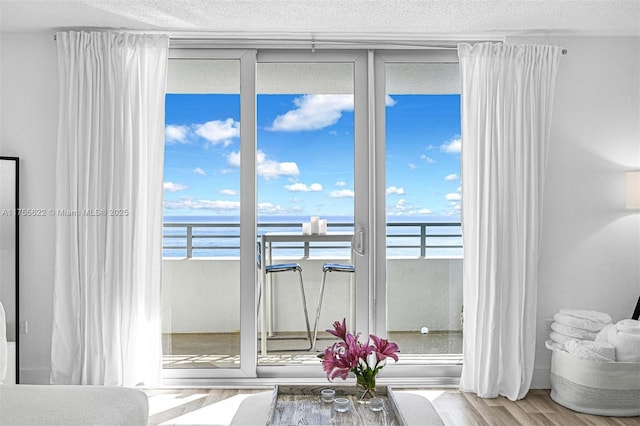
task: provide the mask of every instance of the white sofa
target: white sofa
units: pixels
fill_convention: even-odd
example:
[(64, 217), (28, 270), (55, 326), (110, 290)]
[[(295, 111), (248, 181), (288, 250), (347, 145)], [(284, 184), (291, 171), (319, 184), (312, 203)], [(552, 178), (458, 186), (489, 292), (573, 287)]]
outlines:
[(149, 409), (147, 395), (138, 389), (120, 387), (71, 385), (67, 386), (55, 385), (1, 385), (0, 390), (0, 425), (14, 426), (23, 425), (81, 425), (85, 426), (96, 425), (118, 425), (147, 426)]
[[(9, 362), (8, 347), (6, 340), (4, 308), (0, 302), (0, 425), (14, 426), (23, 425), (70, 425), (86, 426), (95, 425), (118, 425), (147, 426), (149, 409), (147, 395), (142, 391), (130, 388), (107, 386), (94, 386), (28, 385), (2, 384), (7, 372)], [(11, 378), (10, 382), (14, 383), (15, 379)]]

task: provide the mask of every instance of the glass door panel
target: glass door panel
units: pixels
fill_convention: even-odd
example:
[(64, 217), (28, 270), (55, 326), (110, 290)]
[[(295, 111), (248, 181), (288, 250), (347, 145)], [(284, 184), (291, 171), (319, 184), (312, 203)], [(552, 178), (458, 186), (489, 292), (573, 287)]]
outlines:
[[(286, 365), (311, 363), (321, 372), (316, 355), (327, 345), (328, 334), (324, 332), (334, 321), (355, 316), (354, 273), (342, 272), (328, 273), (318, 320), (318, 342), (310, 349), (309, 333), (314, 334), (324, 262), (352, 263), (351, 238), (354, 228), (355, 177), (354, 172), (355, 145), (354, 126), (354, 64), (328, 61), (302, 61), (298, 58), (263, 61), (259, 55), (257, 67), (257, 195), (258, 239), (264, 246), (263, 267), (274, 264), (300, 264), (304, 294), (301, 290), (299, 271), (289, 270), (267, 273), (262, 269), (260, 280), (264, 282), (262, 298), (264, 314), (259, 316), (258, 365)], [(308, 233), (323, 233), (325, 229), (314, 229), (318, 217), (321, 224), (326, 220), (326, 235), (345, 234), (345, 238), (330, 239), (303, 235), (303, 224), (309, 223)]]
[(462, 242), (460, 222), (460, 106), (458, 64), (450, 63), (386, 62), (386, 80), (385, 107), (386, 171), (385, 194), (386, 226), (386, 270), (387, 328), (390, 339), (401, 347), (400, 363), (427, 363), (437, 359), (439, 363), (460, 363), (462, 348)]
[(168, 90), (166, 95), (163, 256), (163, 363), (165, 369), (240, 369), (240, 166), (239, 162), (240, 140), (240, 60), (172, 59), (169, 63)]

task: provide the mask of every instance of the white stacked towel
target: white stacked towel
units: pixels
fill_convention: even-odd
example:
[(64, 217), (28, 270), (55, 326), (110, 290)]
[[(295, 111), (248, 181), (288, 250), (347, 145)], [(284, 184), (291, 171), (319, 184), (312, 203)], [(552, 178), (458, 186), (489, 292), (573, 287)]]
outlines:
[(614, 345), (608, 343), (589, 341), (591, 340), (581, 340), (571, 339), (564, 345), (564, 349), (569, 353), (579, 358), (587, 360), (605, 362), (612, 362), (616, 360), (616, 353)]
[(617, 330), (620, 332), (636, 335), (640, 335), (640, 321), (631, 319), (624, 319), (617, 322), (616, 325)]
[(620, 362), (640, 362), (640, 321), (629, 319), (619, 321), (615, 326), (607, 328), (607, 336), (608, 342), (615, 346), (616, 354), (616, 360)]
[(554, 321), (551, 326), (550, 340), (546, 344), (549, 349), (556, 350), (563, 350), (579, 358), (596, 361), (610, 362), (614, 361), (623, 362), (640, 362), (640, 321), (631, 319), (625, 319), (613, 324), (611, 318), (608, 314), (594, 311), (578, 310), (564, 308), (554, 315)]
[(551, 325), (552, 331), (550, 334), (550, 338), (555, 344), (564, 345), (571, 340), (575, 339), (591, 341), (595, 340), (599, 331), (612, 322), (611, 317), (607, 314), (602, 312), (562, 308), (554, 316), (554, 321)]
[(562, 308), (558, 311), (562, 314), (564, 314), (579, 318), (585, 319), (606, 325), (612, 323), (612, 318), (608, 314), (600, 312), (594, 311), (582, 310), (578, 310), (566, 308)]
[(562, 309), (554, 315), (554, 320), (559, 323), (587, 331), (593, 332), (597, 332), (612, 322), (611, 317), (607, 314), (594, 311), (573, 310), (567, 309)]
[(549, 336), (552, 342), (558, 345), (553, 345), (559, 349), (563, 349), (564, 344), (565, 344), (573, 338), (554, 331), (552, 331)]
[(563, 335), (577, 339), (584, 340), (595, 340), (597, 334), (594, 332), (588, 331), (560, 323), (554, 321), (551, 325), (552, 330)]

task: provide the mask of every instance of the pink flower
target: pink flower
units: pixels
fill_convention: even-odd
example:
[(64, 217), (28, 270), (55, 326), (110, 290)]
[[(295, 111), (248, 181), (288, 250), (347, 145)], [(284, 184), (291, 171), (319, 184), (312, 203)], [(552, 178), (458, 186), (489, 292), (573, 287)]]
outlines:
[[(353, 367), (353, 360), (351, 360), (349, 354), (339, 343), (336, 343), (325, 349), (322, 363), (323, 365), (323, 369), (329, 380), (332, 380), (337, 377), (341, 377), (343, 380), (346, 379), (348, 374)], [(355, 361), (357, 366), (357, 358)]]
[[(360, 342), (360, 333), (354, 335), (347, 332), (346, 319), (341, 322), (336, 321), (333, 325), (334, 329), (327, 331), (341, 340), (327, 347), (321, 356), (323, 369), (329, 381), (339, 377), (345, 380), (350, 372), (355, 373), (358, 383), (375, 384), (375, 377), (384, 366), (386, 358), (391, 358), (398, 362), (399, 347), (395, 344), (372, 334), (365, 344)], [(370, 357), (373, 353), (376, 357)]]
[(341, 324), (337, 321), (334, 322), (333, 326), (335, 330), (328, 329), (326, 331), (344, 341), (346, 341), (346, 336), (347, 332), (346, 325), (346, 318), (344, 318), (342, 324)]
[(386, 339), (380, 338), (374, 335), (369, 335), (374, 342), (376, 350), (375, 351), (378, 359), (382, 361), (389, 357), (393, 359), (397, 362), (399, 357), (395, 354), (400, 352), (399, 348), (396, 343), (390, 342)]

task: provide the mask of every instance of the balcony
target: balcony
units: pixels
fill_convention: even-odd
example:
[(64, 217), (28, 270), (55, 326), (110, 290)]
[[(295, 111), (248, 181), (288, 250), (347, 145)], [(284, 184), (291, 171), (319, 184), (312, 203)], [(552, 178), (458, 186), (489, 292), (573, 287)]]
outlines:
[[(237, 368), (239, 364), (240, 336), (239, 311), (240, 302), (239, 281), (239, 223), (164, 223), (163, 293), (163, 336), (165, 368)], [(402, 351), (400, 363), (415, 363), (460, 364), (462, 349), (462, 327), (460, 317), (462, 302), (462, 253), (460, 223), (399, 222), (387, 224), (387, 266), (389, 339), (398, 343)], [(297, 282), (297, 273), (278, 273), (273, 278), (274, 328), (276, 336), (268, 341), (268, 355), (258, 355), (258, 365), (271, 365), (317, 363), (316, 355), (332, 341), (328, 333), (320, 332), (315, 351), (307, 351), (306, 331)], [(273, 246), (274, 259), (278, 262), (298, 262), (302, 266), (308, 308), (312, 328), (324, 262), (346, 262), (350, 257), (350, 243), (312, 243), (307, 241)], [(320, 331), (329, 328), (333, 321), (348, 316), (348, 276), (336, 273), (328, 278), (320, 321)], [(259, 223), (258, 235), (271, 231), (299, 231), (301, 223)], [(329, 232), (353, 230), (353, 223), (329, 223)], [(421, 333), (424, 326), (430, 332)]]

